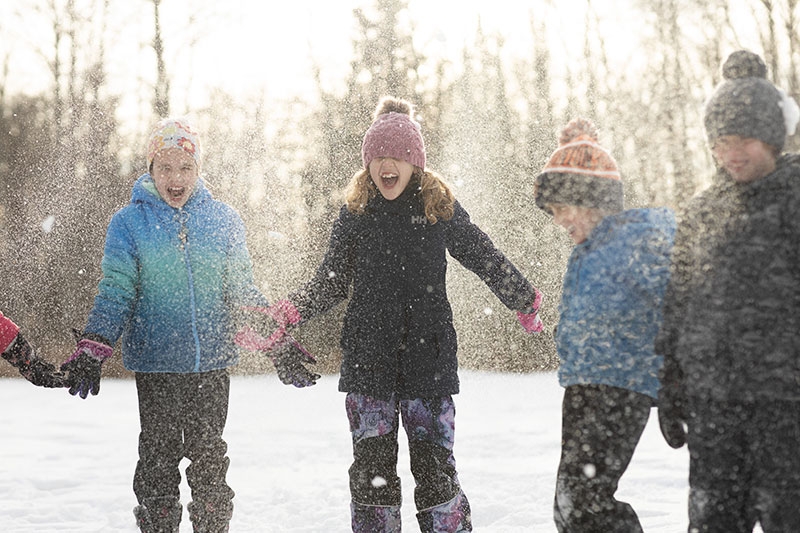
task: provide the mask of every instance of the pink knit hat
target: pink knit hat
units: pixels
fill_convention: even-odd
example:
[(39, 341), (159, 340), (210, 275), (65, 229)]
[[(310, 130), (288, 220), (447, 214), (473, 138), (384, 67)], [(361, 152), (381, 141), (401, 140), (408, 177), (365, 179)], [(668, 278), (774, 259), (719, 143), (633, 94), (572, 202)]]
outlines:
[(362, 159), (364, 168), (368, 169), (370, 161), (377, 157), (388, 157), (405, 161), (424, 170), (426, 158), (424, 144), (419, 125), (407, 114), (396, 112), (389, 112), (378, 116), (367, 131), (364, 137), (362, 147)]

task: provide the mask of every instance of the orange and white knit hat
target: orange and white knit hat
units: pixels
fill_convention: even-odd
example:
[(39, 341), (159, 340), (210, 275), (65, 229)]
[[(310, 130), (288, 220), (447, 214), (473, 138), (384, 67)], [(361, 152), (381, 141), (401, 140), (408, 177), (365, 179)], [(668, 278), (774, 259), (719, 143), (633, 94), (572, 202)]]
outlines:
[(540, 174), (536, 177), (534, 193), (537, 206), (549, 212), (548, 205), (553, 204), (573, 205), (601, 209), (612, 212), (622, 211), (624, 207), (623, 196), (623, 185), (617, 165), (612, 155), (599, 144), (597, 130), (591, 122), (585, 119), (579, 118), (571, 121), (562, 131), (559, 141), (559, 146), (553, 153)]

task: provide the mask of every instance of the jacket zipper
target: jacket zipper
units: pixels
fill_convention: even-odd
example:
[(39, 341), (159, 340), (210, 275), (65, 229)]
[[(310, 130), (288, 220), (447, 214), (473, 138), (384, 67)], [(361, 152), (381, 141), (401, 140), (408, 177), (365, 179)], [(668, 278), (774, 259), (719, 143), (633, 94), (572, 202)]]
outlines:
[(192, 315), (192, 331), (195, 344), (195, 359), (194, 372), (198, 372), (200, 367), (200, 347), (199, 336), (197, 328), (197, 322), (196, 303), (193, 278), (193, 274), (190, 261), (188, 232), (186, 226), (188, 215), (181, 207), (179, 210), (179, 220), (181, 225), (181, 229), (178, 236), (181, 243), (180, 246), (184, 253), (184, 259), (186, 267), (189, 287), (190, 302)]

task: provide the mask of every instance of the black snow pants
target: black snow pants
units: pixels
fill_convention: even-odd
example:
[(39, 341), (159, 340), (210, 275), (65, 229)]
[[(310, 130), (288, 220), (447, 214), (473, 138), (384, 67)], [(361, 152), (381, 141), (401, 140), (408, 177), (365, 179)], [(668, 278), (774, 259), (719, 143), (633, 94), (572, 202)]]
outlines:
[(226, 456), (227, 446), (222, 437), (227, 417), (230, 379), (226, 369), (201, 373), (136, 373), (135, 378), (138, 392), (140, 417), (139, 458), (134, 477), (133, 489), (139, 503), (145, 505), (155, 499), (172, 498), (179, 499), (180, 472), (179, 464), (183, 456), (192, 461), (186, 469), (187, 482), (191, 490), (193, 501), (199, 504), (220, 507), (229, 507), (235, 492), (225, 483), (229, 460)]
[(630, 505), (614, 498), (621, 477), (627, 468), (646, 425), (654, 402), (649, 396), (628, 390), (606, 385), (572, 385), (565, 389), (562, 407), (562, 448), (557, 477), (554, 510), (554, 519), (559, 533), (634, 533), (643, 531), (638, 517)]
[(751, 533), (757, 521), (765, 533), (781, 533), (800, 532), (800, 401), (720, 402), (706, 399), (689, 398), (688, 443), (690, 455), (690, 530), (702, 533)]

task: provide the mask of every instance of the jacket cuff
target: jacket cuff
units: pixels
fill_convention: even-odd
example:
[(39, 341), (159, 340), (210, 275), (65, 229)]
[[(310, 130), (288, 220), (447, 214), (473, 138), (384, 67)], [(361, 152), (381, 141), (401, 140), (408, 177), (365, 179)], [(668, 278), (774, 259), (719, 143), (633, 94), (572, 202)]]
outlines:
[(8, 347), (10, 346), (16, 337), (19, 331), (19, 327), (13, 322), (0, 313), (0, 352), (5, 352)]

